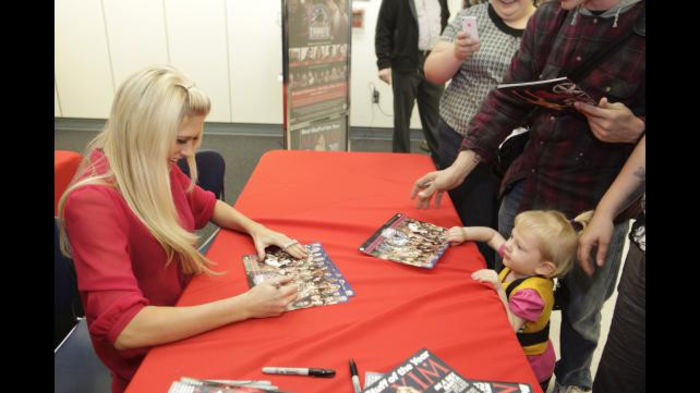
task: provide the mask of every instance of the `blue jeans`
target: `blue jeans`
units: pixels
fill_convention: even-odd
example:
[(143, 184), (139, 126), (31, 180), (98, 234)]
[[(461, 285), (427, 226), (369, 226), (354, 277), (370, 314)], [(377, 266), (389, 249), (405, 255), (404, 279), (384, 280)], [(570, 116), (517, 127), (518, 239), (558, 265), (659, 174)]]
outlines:
[[(513, 184), (511, 189), (503, 197), (498, 213), (498, 231), (505, 239), (509, 238), (513, 227), (514, 219), (517, 214), (524, 190), (524, 181), (520, 180)], [(498, 254), (495, 261), (495, 270), (499, 271), (503, 268), (502, 259)]]
[[(600, 332), (601, 309), (604, 303), (613, 293), (620, 265), (625, 238), (629, 228), (629, 220), (615, 226), (614, 233), (609, 245), (604, 266), (597, 269), (591, 278), (581, 269), (577, 262), (565, 278), (565, 288), (569, 293), (569, 301), (562, 309), (562, 321), (560, 331), (560, 360), (556, 362), (555, 373), (557, 383), (564, 386), (573, 385), (586, 389), (591, 389), (592, 381), (590, 370), (592, 357), (597, 345)], [(499, 210), (499, 232), (507, 238), (512, 230), (514, 219), (517, 214), (524, 189), (524, 181), (518, 181), (504, 197)], [(500, 257), (496, 264), (497, 268), (503, 267)], [(598, 252), (594, 247), (592, 254)]]

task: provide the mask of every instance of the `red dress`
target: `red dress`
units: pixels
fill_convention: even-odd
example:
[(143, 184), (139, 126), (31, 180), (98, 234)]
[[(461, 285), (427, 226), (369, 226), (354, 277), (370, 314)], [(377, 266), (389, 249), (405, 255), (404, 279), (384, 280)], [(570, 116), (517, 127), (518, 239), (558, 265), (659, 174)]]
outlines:
[[(115, 350), (114, 343), (124, 328), (139, 311), (147, 305), (160, 306), (174, 306), (192, 276), (183, 274), (177, 257), (167, 267), (165, 252), (148, 230), (132, 212), (116, 188), (103, 185), (89, 185), (78, 188), (67, 197), (65, 205), (65, 224), (77, 275), (78, 287), (85, 312), (92, 342), (96, 352), (112, 373), (112, 392), (123, 392), (149, 348), (143, 348), (121, 351)], [(189, 193), (185, 193), (191, 181), (176, 165), (171, 165), (170, 177), (172, 195), (183, 228), (189, 231), (202, 228), (212, 217), (216, 200), (216, 195), (197, 186)], [(97, 173), (104, 173), (109, 165), (101, 151), (95, 150), (90, 157), (92, 162), (97, 163)]]

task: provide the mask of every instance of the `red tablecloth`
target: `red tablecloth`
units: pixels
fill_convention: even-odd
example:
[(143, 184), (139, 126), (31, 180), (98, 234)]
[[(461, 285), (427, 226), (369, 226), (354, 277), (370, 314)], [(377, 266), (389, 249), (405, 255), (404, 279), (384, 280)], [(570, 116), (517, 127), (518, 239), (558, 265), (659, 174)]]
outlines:
[[(348, 303), (290, 311), (277, 318), (255, 319), (229, 325), (191, 338), (151, 349), (126, 392), (166, 392), (173, 381), (183, 377), (226, 379), (268, 379), (285, 391), (301, 393), (326, 392), (352, 393), (348, 360), (354, 357), (363, 382), (365, 371), (387, 372), (424, 346), (468, 378), (530, 383), (535, 391), (541, 391), (511, 328), (495, 291), (470, 279), (470, 273), (486, 266), (474, 243), (449, 248), (432, 271), (370, 257), (358, 251), (358, 247), (397, 211), (447, 228), (461, 223), (447, 195), (439, 209), (418, 210), (410, 197), (412, 182), (434, 166), (427, 156), (410, 154), (291, 151), (270, 151), (262, 157), (235, 206), (246, 215), (303, 243), (320, 242), (357, 294)], [(241, 257), (254, 252), (253, 244), (246, 235), (222, 229), (207, 255), (218, 263), (217, 270), (227, 272), (220, 276), (197, 276), (189, 285), (178, 304), (182, 306), (193, 305), (239, 294), (248, 289)], [(313, 367), (336, 369), (337, 375), (331, 379), (261, 374), (262, 366)]]
[(54, 159), (55, 165), (54, 179), (55, 199), (55, 215), (57, 214), (58, 202), (63, 193), (72, 179), (82, 159), (82, 154), (72, 151), (56, 150)]

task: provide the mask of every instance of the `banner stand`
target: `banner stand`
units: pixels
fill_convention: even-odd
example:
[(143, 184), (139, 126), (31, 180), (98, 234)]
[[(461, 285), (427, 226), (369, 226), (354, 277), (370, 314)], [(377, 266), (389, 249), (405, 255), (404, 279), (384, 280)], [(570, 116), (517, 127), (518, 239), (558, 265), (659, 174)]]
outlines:
[(284, 145), (287, 149), (300, 150), (316, 150), (349, 151), (349, 143), (350, 86), (351, 16), (349, 0), (282, 0), (283, 80), (283, 129)]

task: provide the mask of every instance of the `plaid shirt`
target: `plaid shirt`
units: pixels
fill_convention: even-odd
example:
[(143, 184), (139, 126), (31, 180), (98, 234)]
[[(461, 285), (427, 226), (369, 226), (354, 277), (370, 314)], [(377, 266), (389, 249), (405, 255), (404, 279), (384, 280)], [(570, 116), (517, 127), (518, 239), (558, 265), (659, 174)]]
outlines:
[[(606, 143), (598, 140), (592, 133), (585, 117), (577, 112), (558, 113), (542, 110), (532, 120), (530, 140), (522, 154), (511, 165), (501, 184), (501, 195), (507, 192), (514, 182), (524, 179), (525, 185), (520, 211), (532, 209), (556, 209), (570, 217), (594, 208), (618, 173), (633, 149), (634, 144)], [(600, 47), (633, 29), (641, 9), (640, 2), (618, 16), (617, 27), (613, 27), (614, 18), (604, 18), (577, 13), (575, 23), (570, 23), (576, 12), (562, 10), (559, 2), (548, 2), (541, 5), (529, 21), (518, 52), (514, 57), (503, 83), (513, 83), (564, 76), (589, 56), (593, 56)], [(635, 34), (605, 59), (578, 84), (597, 101), (604, 96), (611, 102), (622, 102), (638, 116), (643, 118), (645, 114), (644, 80), (645, 76), (645, 37)], [(470, 149), (480, 155), (483, 161), (489, 161), (494, 157), (499, 145), (522, 120), (532, 107), (515, 102), (494, 89), (487, 97), (479, 112), (470, 123), (470, 129), (460, 149)]]

